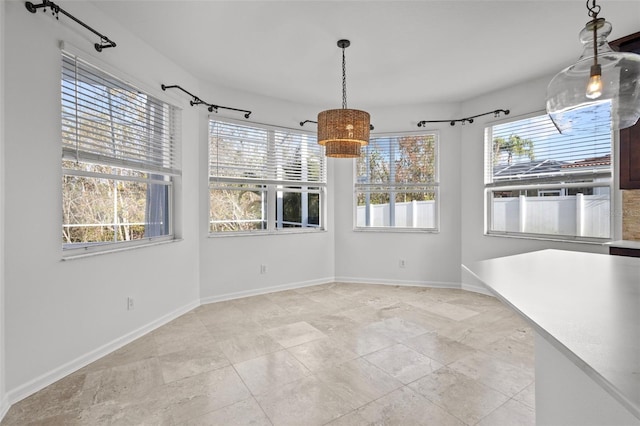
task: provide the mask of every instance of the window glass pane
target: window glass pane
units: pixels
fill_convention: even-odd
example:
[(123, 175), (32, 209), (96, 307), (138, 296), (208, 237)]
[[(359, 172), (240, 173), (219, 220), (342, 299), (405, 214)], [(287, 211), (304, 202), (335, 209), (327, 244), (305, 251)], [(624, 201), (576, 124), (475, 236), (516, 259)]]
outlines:
[(62, 241), (64, 249), (74, 249), (162, 237), (170, 237), (173, 231), (171, 226), (172, 196), (172, 176), (180, 175), (179, 141), (180, 137), (180, 111), (174, 107), (89, 64), (76, 56), (63, 52), (61, 80), (62, 176)]
[(386, 227), (428, 229), (435, 229), (437, 225), (437, 216), (436, 193), (435, 189), (427, 189), (420, 191), (413, 189), (411, 193), (405, 190), (386, 192), (378, 192), (370, 191), (357, 193), (356, 227)]
[[(211, 187), (210, 232), (245, 231), (261, 230), (269, 233), (282, 229), (321, 228), (321, 205), (326, 185), (326, 170), (323, 147), (317, 144), (315, 136), (284, 128), (255, 124), (240, 124), (210, 120), (209, 127), (209, 179)], [(239, 194), (251, 187), (255, 195)]]
[(308, 199), (308, 225), (318, 227), (320, 226), (320, 213), (321, 209), (320, 198), (320, 193), (312, 193), (307, 195)]
[(357, 194), (357, 203), (356, 226), (361, 227), (387, 227), (391, 226), (390, 209), (390, 197), (389, 193), (381, 193), (359, 192)]
[(320, 223), (320, 188), (303, 188), (287, 187), (283, 190), (277, 191), (276, 210), (276, 229), (289, 228), (298, 228), (319, 227)]
[(368, 146), (362, 149), (362, 153), (356, 164), (356, 227), (403, 228), (436, 230), (438, 226), (437, 213), (437, 139), (435, 134), (420, 135), (390, 136), (372, 138)]
[(372, 138), (367, 146), (361, 150), (361, 156), (357, 159), (358, 183), (387, 183), (391, 181), (391, 154), (390, 139), (376, 139)]
[(582, 125), (580, 129), (567, 129), (561, 134), (546, 114), (494, 125), (485, 130), (485, 187), (488, 195), (487, 210), (488, 233), (530, 234), (535, 236), (570, 239), (580, 238), (591, 239), (607, 239), (611, 237), (611, 201), (610, 197), (612, 169), (611, 159), (612, 141), (610, 103), (599, 103), (566, 113), (576, 115), (582, 123), (589, 122), (589, 126)]
[(266, 186), (253, 186), (241, 184), (213, 185), (213, 183), (210, 187), (210, 232), (246, 231), (255, 230), (262, 230), (266, 229)]
[(395, 171), (396, 175), (395, 182), (410, 183), (427, 183), (436, 181), (435, 140), (434, 134), (426, 136), (405, 136), (398, 139), (398, 151), (396, 159), (396, 166)]
[(520, 191), (508, 191), (492, 190), (491, 195), (491, 230), (498, 232), (517, 233), (544, 234), (554, 236), (574, 236), (590, 238), (610, 238), (610, 187), (592, 187), (590, 188), (566, 188)]
[(85, 245), (138, 240), (145, 238), (168, 235), (169, 229), (167, 219), (169, 186), (164, 184), (152, 184), (141, 182), (83, 176), (63, 175), (63, 218), (62, 241), (66, 248)]
[[(278, 199), (282, 199), (282, 206), (283, 216), (282, 221), (278, 221), (278, 228), (298, 227), (302, 227), (302, 202), (303, 198), (302, 193), (286, 192), (285, 193), (279, 192), (278, 195)], [(281, 204), (278, 201), (276, 213), (278, 214), (278, 210)]]

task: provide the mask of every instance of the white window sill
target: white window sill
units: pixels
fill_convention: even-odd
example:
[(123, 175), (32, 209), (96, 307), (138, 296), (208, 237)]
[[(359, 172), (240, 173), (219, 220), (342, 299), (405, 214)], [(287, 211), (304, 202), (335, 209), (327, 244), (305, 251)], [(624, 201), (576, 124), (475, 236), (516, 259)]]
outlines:
[(171, 239), (167, 239), (154, 241), (142, 242), (130, 245), (126, 244), (117, 246), (119, 247), (100, 246), (100, 248), (94, 245), (92, 251), (90, 247), (86, 248), (70, 249), (63, 254), (62, 261), (74, 260), (89, 257), (97, 256), (112, 253), (127, 251), (153, 246), (163, 245), (166, 244), (183, 241), (183, 238), (175, 238)]
[(595, 238), (591, 239), (581, 238), (563, 238), (559, 236), (545, 236), (529, 234), (518, 234), (484, 233), (484, 236), (493, 237), (519, 239), (529, 240), (546, 241), (560, 243), (573, 243), (578, 244), (601, 245), (610, 241), (612, 239), (604, 238), (597, 239)]
[(441, 233), (439, 229), (412, 228), (405, 228), (383, 227), (357, 227), (353, 228), (353, 232), (371, 232), (394, 233), (413, 233), (420, 234), (418, 233), (427, 234), (436, 234)]
[(217, 238), (236, 237), (259, 236), (287, 235), (305, 234), (318, 233), (324, 233), (328, 231), (326, 229), (310, 228), (306, 228), (304, 229), (287, 230), (271, 231), (233, 231), (214, 233), (209, 233), (207, 238)]

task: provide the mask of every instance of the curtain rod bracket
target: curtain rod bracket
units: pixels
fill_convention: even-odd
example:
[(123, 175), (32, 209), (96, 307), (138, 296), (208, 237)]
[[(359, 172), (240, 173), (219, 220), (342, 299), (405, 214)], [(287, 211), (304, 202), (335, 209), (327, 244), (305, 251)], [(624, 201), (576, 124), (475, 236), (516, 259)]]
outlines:
[(180, 90), (188, 95), (192, 98), (189, 105), (194, 106), (202, 104), (207, 106), (208, 111), (218, 113), (218, 109), (223, 109), (240, 112), (244, 112), (244, 118), (248, 119), (252, 113), (252, 111), (217, 105), (212, 104), (205, 101), (178, 85), (169, 85), (161, 84), (161, 89), (164, 91), (175, 88)]
[(459, 119), (445, 120), (423, 120), (418, 122), (417, 125), (419, 127), (423, 127), (427, 123), (444, 123), (448, 122), (451, 126), (455, 126), (456, 122), (458, 122), (465, 126), (465, 122), (470, 124), (474, 123), (474, 119), (483, 116), (493, 114), (496, 119), (500, 114), (509, 115), (510, 110), (506, 109), (498, 109), (496, 110), (472, 116)]
[(51, 8), (52, 14), (58, 21), (59, 18), (59, 13), (61, 13), (69, 18), (89, 31), (100, 37), (100, 43), (95, 43), (94, 47), (98, 52), (102, 52), (103, 49), (112, 47), (116, 47), (116, 43), (75, 17), (50, 0), (43, 0), (43, 2), (39, 4), (34, 4), (30, 1), (25, 2), (25, 8), (30, 12), (35, 14), (41, 7), (45, 13), (47, 7)]
[(169, 85), (161, 84), (160, 88), (164, 91), (168, 89), (178, 89), (190, 96), (191, 96), (191, 100), (189, 101), (189, 105), (193, 106), (200, 105), (206, 105), (209, 112), (213, 112), (218, 113), (218, 108), (226, 109), (232, 111), (244, 112), (244, 118), (249, 118), (252, 111), (242, 109), (227, 107), (220, 105), (214, 105), (204, 101), (192, 93), (176, 84)]

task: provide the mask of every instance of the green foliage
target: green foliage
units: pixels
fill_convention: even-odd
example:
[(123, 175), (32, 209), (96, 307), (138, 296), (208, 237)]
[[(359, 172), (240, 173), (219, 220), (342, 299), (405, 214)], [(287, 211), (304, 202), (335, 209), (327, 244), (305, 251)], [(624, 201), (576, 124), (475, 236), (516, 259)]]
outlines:
[[(357, 163), (357, 174), (361, 180), (363, 176), (368, 184), (381, 184), (381, 188), (391, 185), (395, 186), (394, 197), (396, 202), (422, 201), (434, 199), (434, 193), (427, 191), (413, 191), (403, 188), (403, 184), (425, 184), (425, 186), (435, 181), (436, 163), (435, 137), (431, 135), (419, 135), (415, 136), (405, 136), (397, 138), (397, 145), (392, 139), (390, 147), (373, 143), (363, 152)], [(366, 205), (367, 201), (372, 204), (386, 204), (390, 202), (391, 192), (372, 192), (367, 193), (359, 192), (357, 199), (358, 205)]]
[(508, 139), (501, 137), (494, 138), (493, 143), (493, 149), (494, 155), (493, 157), (494, 165), (499, 163), (501, 153), (506, 152), (507, 154), (507, 164), (512, 164), (513, 156), (526, 156), (531, 160), (535, 160), (534, 143), (531, 139), (524, 139), (517, 135), (511, 134)]

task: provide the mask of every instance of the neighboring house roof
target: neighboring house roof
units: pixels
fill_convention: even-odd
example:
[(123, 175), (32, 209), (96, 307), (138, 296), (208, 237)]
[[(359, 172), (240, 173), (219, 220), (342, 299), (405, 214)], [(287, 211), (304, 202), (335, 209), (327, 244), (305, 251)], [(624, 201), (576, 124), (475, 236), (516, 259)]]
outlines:
[(519, 176), (535, 175), (560, 173), (569, 169), (576, 171), (581, 168), (589, 168), (589, 169), (610, 167), (611, 163), (611, 155), (588, 158), (572, 162), (558, 161), (549, 159), (518, 162), (510, 164), (502, 164), (494, 166), (494, 178), (505, 178)]
[(554, 160), (545, 159), (547, 160), (537, 160), (507, 164), (496, 165), (494, 168), (494, 177), (505, 177), (527, 175), (534, 175), (548, 173), (559, 172), (562, 166), (567, 163)]
[(579, 160), (572, 163), (562, 165), (562, 168), (573, 168), (588, 167), (611, 166), (611, 157), (609, 153), (608, 155), (596, 157), (588, 158), (583, 160)]

